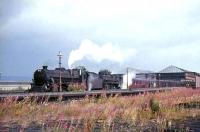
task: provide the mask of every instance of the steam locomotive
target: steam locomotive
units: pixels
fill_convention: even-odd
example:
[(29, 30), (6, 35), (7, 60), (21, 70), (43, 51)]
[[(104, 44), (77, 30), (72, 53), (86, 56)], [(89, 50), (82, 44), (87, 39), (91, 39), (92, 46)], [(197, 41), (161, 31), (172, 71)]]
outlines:
[(54, 70), (49, 70), (47, 66), (43, 66), (43, 68), (42, 69), (38, 69), (34, 72), (33, 79), (33, 84), (32, 82), (30, 91), (41, 92), (53, 92), (66, 91), (70, 91), (70, 89), (71, 85), (75, 84), (79, 86), (85, 86), (85, 90), (88, 91), (93, 90), (112, 89), (118, 89), (122, 86), (123, 80), (123, 74), (112, 74), (107, 70), (103, 70), (98, 73), (92, 72), (90, 72), (83, 68), (68, 69), (62, 68), (57, 68)]

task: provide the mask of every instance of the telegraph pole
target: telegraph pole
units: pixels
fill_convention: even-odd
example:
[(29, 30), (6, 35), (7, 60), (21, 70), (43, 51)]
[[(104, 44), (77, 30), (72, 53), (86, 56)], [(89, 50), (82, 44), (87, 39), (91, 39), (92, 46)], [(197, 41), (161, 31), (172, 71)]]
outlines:
[(61, 63), (62, 65), (61, 60), (63, 55), (62, 54), (60, 50), (58, 55), (57, 55), (59, 58), (59, 89), (60, 93), (62, 90), (62, 86), (61, 73)]

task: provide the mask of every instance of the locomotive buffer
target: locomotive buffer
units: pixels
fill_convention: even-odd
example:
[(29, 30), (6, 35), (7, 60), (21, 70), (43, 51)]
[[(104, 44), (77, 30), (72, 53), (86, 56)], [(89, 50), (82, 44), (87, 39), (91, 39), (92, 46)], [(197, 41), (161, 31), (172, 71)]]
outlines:
[(58, 55), (57, 55), (59, 58), (59, 89), (60, 93), (62, 90), (62, 86), (61, 73), (61, 63), (62, 65), (61, 60), (63, 55), (62, 54), (60, 50)]

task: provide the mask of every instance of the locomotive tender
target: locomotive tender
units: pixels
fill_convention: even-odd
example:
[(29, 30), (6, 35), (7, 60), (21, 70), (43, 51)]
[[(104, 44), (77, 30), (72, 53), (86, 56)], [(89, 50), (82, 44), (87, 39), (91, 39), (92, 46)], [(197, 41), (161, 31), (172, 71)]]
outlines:
[(93, 72), (89, 72), (85, 70), (76, 68), (74, 69), (57, 68), (54, 70), (49, 70), (47, 66), (43, 66), (43, 68), (35, 71), (33, 77), (33, 82), (31, 85), (31, 91), (40, 92), (52, 92), (65, 91), (69, 91), (69, 88), (70, 84), (84, 85), (87, 91), (93, 90), (112, 89), (120, 89), (121, 86), (123, 82), (123, 74), (112, 74), (108, 72), (99, 72), (98, 74)]

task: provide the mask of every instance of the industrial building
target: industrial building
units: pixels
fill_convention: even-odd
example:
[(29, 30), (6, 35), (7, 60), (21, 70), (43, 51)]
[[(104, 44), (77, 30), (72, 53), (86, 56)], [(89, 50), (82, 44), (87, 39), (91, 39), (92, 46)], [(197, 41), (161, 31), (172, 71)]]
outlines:
[(136, 74), (136, 78), (134, 79), (133, 80), (133, 85), (132, 87), (169, 87), (175, 86), (176, 87), (187, 87), (200, 88), (200, 74), (196, 72), (189, 71), (175, 66), (171, 65), (158, 72), (146, 73), (140, 73)]
[(174, 81), (181, 82), (185, 82), (185, 84), (189, 87), (200, 87), (200, 74), (196, 72), (189, 71), (172, 65), (164, 69), (157, 73), (156, 74), (156, 79), (159, 80), (165, 80)]

